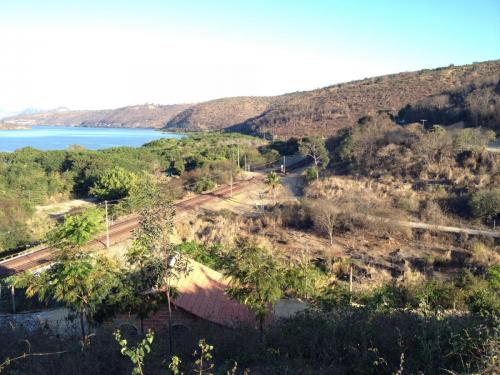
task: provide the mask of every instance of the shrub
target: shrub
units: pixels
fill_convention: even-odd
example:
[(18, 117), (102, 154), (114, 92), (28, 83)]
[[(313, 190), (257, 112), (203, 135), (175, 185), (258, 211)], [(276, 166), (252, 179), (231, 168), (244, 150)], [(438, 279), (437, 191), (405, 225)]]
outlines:
[(310, 183), (311, 182), (316, 180), (316, 170), (312, 167), (310, 167), (305, 170), (305, 178), (306, 182)]
[(115, 167), (115, 168), (107, 170), (101, 175), (98, 178), (90, 190), (90, 194), (101, 199), (106, 199), (110, 200), (123, 198), (128, 196), (130, 191), (139, 184), (139, 178), (135, 173), (128, 171), (121, 167)]
[(214, 181), (207, 177), (203, 177), (193, 186), (193, 191), (197, 193), (201, 193), (212, 189), (215, 188), (216, 184)]
[(468, 150), (480, 150), (486, 146), (489, 142), (495, 139), (495, 132), (491, 130), (484, 131), (480, 128), (467, 128), (462, 130), (454, 136), (453, 141), (453, 147), (456, 153)]
[(470, 199), (469, 204), (472, 215), (476, 218), (480, 218), (486, 221), (490, 221), (498, 217), (500, 213), (500, 189), (498, 188), (491, 190), (481, 190), (476, 192), (472, 194)]
[(483, 315), (496, 315), (500, 314), (500, 291), (498, 287), (499, 282), (498, 271), (498, 266), (491, 267), (493, 268), (488, 269), (485, 276), (474, 276), (471, 272), (467, 271), (464, 274), (460, 284), (458, 286), (463, 289), (465, 303), (471, 312)]
[(214, 244), (209, 246), (198, 244), (194, 241), (185, 242), (180, 243), (176, 246), (176, 250), (182, 253), (187, 255), (195, 260), (200, 263), (214, 269), (218, 270), (222, 270), (222, 255), (223, 249), (222, 245), (218, 244)]

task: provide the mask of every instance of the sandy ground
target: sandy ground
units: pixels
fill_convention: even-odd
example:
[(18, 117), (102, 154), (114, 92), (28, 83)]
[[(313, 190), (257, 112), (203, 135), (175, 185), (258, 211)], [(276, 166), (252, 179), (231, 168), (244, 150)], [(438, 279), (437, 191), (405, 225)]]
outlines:
[(72, 210), (72, 209), (84, 207), (89, 207), (93, 205), (93, 202), (90, 200), (76, 199), (46, 205), (42, 205), (36, 206), (36, 212), (40, 214), (44, 214), (48, 215), (52, 217), (57, 217), (62, 215)]

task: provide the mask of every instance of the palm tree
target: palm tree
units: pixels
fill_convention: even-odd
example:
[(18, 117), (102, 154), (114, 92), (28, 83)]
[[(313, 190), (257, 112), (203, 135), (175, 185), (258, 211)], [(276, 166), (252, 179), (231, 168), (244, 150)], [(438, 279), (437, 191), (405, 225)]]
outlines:
[(276, 172), (272, 171), (266, 176), (265, 183), (267, 185), (268, 185), (273, 194), (273, 198), (276, 203), (276, 192), (280, 184), (280, 178), (277, 174)]

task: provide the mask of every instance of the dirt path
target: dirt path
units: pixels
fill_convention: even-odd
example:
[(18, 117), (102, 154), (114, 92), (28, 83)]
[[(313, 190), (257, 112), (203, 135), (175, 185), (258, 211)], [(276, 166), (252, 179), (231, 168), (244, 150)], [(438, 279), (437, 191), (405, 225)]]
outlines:
[(282, 195), (281, 193), (280, 196), (284, 196), (290, 199), (296, 199), (300, 198), (303, 194), (302, 188), (303, 186), (303, 177), (302, 175), (303, 169), (291, 173), (287, 173), (285, 176), (281, 177), (281, 181), (283, 189)]

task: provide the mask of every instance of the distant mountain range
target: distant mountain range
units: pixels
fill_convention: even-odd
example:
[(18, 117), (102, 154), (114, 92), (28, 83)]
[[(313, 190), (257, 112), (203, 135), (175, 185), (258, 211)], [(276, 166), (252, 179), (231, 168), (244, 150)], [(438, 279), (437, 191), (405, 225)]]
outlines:
[(472, 126), (483, 125), (488, 126), (500, 132), (500, 60), (456, 66), (393, 74), (334, 85), (320, 89), (268, 97), (235, 97), (219, 99), (196, 104), (168, 105), (140, 105), (111, 110), (89, 111), (52, 111), (13, 117), (3, 120), (10, 123), (26, 125), (72, 125), (106, 127), (150, 127), (174, 130), (226, 130), (257, 134), (269, 134), (283, 137), (311, 135), (334, 135), (339, 129), (354, 126), (361, 117), (381, 111), (387, 111), (404, 123), (426, 119), (431, 123), (448, 124), (461, 121)]
[(161, 128), (174, 116), (191, 106), (186, 104), (168, 105), (145, 104), (123, 107), (123, 108), (104, 110), (70, 110), (64, 107), (59, 108), (47, 111), (20, 114), (16, 116), (4, 118), (0, 123), (0, 129), (3, 124), (29, 126), (37, 125), (70, 126), (107, 127), (146, 128)]

